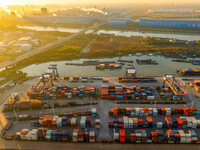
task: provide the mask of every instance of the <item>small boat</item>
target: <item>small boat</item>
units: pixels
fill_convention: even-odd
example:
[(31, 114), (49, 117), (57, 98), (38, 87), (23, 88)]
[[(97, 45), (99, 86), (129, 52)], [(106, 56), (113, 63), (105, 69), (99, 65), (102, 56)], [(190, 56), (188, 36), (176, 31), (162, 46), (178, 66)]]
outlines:
[(150, 53), (146, 55), (150, 56), (153, 56), (155, 54), (152, 53)]
[(134, 55), (138, 56), (142, 56), (144, 54), (140, 53), (137, 53)]

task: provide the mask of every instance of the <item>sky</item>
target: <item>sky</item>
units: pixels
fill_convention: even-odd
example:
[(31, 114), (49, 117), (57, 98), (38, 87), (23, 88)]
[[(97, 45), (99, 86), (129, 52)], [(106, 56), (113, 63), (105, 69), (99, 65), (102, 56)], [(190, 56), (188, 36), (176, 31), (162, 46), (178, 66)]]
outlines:
[(17, 5), (34, 4), (38, 4), (42, 5), (46, 4), (65, 3), (102, 3), (116, 3), (114, 4), (121, 3), (151, 3), (149, 4), (158, 3), (200, 3), (200, 0), (189, 0), (191, 1), (185, 0), (169, 0), (165, 1), (159, 0), (0, 0), (0, 4), (1, 6), (6, 5)]

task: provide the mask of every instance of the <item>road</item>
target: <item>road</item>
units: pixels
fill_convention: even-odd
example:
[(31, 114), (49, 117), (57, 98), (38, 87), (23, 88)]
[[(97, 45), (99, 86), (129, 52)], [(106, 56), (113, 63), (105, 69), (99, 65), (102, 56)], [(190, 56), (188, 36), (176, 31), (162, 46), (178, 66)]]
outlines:
[(78, 36), (88, 31), (89, 30), (93, 30), (104, 24), (105, 23), (98, 23), (100, 24), (95, 24), (94, 26), (81, 30), (81, 31), (68, 36), (60, 39), (54, 42), (48, 44), (44, 46), (31, 51), (21, 55), (11, 60), (8, 60), (4, 62), (0, 63), (0, 68), (2, 68), (10, 66), (15, 64), (23, 60), (38, 54), (44, 52), (61, 45), (65, 43), (65, 42), (74, 38), (77, 36)]

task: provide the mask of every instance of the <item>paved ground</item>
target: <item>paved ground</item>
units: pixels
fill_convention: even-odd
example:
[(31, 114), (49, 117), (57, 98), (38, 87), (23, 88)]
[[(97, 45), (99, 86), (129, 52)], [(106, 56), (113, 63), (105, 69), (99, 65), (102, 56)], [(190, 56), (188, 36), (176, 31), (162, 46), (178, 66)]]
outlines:
[[(73, 111), (87, 110), (93, 107), (97, 108), (97, 112), (98, 114), (97, 118), (101, 118), (101, 127), (99, 133), (97, 130), (97, 140), (113, 138), (113, 129), (108, 129), (108, 118), (112, 118), (108, 116), (108, 111), (114, 107), (180, 107), (194, 107), (199, 108), (200, 104), (199, 99), (195, 95), (195, 94), (191, 92), (191, 87), (185, 86), (183, 87), (189, 95), (185, 97), (189, 103), (185, 104), (167, 104), (169, 105), (159, 104), (156, 105), (152, 104), (118, 104), (114, 101), (106, 100), (98, 100), (98, 105), (90, 106), (77, 107), (65, 108), (61, 108), (55, 109), (55, 114)], [(188, 145), (165, 145), (153, 144), (149, 145), (145, 144), (141, 145), (135, 144), (137, 145), (123, 144), (88, 144), (60, 143), (51, 142), (47, 144), (47, 142), (43, 142), (21, 141), (5, 141), (1, 139), (0, 142), (0, 148), (6, 147), (7, 148), (30, 148), (29, 143), (36, 145), (33, 149), (51, 149), (60, 148), (62, 149), (67, 146), (72, 149), (119, 149), (123, 148), (140, 149), (159, 149), (157, 148), (167, 149), (176, 147), (177, 148), (188, 149), (189, 147)], [(0, 97), (6, 98), (10, 93), (15, 92), (21, 92), (21, 91), (25, 92), (39, 79), (32, 79), (34, 80), (27, 81), (21, 85), (17, 85), (17, 86), (9, 90), (4, 93), (0, 93)], [(18, 114), (40, 115), (38, 116), (44, 115), (53, 114), (53, 109), (47, 110), (42, 110), (20, 111), (16, 113)], [(9, 131), (10, 133), (18, 131), (23, 128), (31, 128), (28, 120), (24, 122), (15, 122), (15, 125)], [(92, 83), (81, 83), (81, 85), (89, 86), (93, 85), (100, 86), (103, 84), (119, 84), (115, 78), (108, 77), (107, 79), (111, 82), (109, 83), (103, 83), (99, 81)], [(159, 83), (128, 83), (125, 85), (133, 85), (137, 86), (142, 85), (153, 86), (162, 85), (162, 78), (158, 78)], [(154, 117), (153, 120), (156, 121), (164, 121), (164, 117)], [(8, 112), (4, 115), (14, 116), (13, 112)], [(134, 129), (129, 129), (125, 132), (128, 134), (131, 132), (134, 132)], [(200, 149), (195, 145), (190, 145), (190, 149), (191, 148), (196, 149)], [(80, 85), (80, 83), (67, 83), (70, 85)], [(200, 134), (200, 129), (196, 129), (196, 132)], [(148, 133), (153, 129), (147, 129)], [(26, 97), (22, 92), (22, 96), (25, 98)], [(200, 119), (200, 117), (198, 114), (197, 119)], [(180, 81), (180, 77), (176, 79)], [(143, 118), (142, 116), (137, 118)], [(177, 115), (173, 117), (178, 117)]]

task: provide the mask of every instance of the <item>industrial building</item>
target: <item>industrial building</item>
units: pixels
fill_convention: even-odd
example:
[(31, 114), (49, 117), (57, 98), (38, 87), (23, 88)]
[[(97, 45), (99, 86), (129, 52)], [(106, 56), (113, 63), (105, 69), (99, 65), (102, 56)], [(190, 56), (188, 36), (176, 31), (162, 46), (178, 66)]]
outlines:
[(78, 24), (89, 24), (94, 22), (94, 18), (90, 16), (67, 16), (63, 17), (53, 16), (27, 16), (29, 17), (24, 17), (23, 16), (22, 21), (34, 22), (41, 23), (63, 23)]
[(147, 11), (150, 13), (192, 13), (197, 12), (195, 10), (183, 9), (151, 9)]
[(130, 23), (130, 19), (128, 18), (119, 18), (121, 19), (117, 19), (106, 22), (106, 26), (126, 26)]
[(140, 19), (139, 24), (139, 26), (147, 26), (162, 27), (168, 27), (183, 28), (200, 28), (200, 21), (196, 20), (170, 20), (154, 19)]

